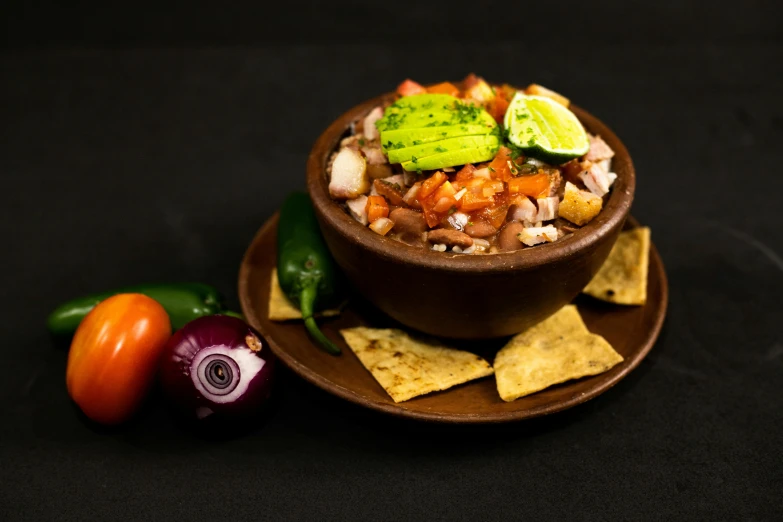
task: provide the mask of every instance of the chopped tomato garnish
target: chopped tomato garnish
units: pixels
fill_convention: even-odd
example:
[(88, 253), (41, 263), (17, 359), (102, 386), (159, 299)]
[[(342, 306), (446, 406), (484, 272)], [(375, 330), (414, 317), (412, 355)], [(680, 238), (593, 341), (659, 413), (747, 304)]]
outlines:
[(465, 164), (461, 170), (456, 173), (455, 177), (455, 181), (466, 181), (472, 178), (474, 173), (477, 169), (471, 164)]
[(425, 90), (429, 93), (435, 93), (446, 94), (452, 96), (458, 96), (460, 91), (456, 86), (449, 82), (443, 82), (429, 87)]
[(408, 96), (426, 93), (428, 91), (422, 85), (409, 79), (405, 79), (397, 88), (397, 93), (403, 96)]
[(475, 194), (472, 192), (467, 192), (462, 197), (459, 202), (460, 209), (467, 212), (484, 208), (493, 204), (493, 200), (492, 197), (486, 197), (481, 194)]
[(442, 221), (443, 213), (435, 211), (435, 206), (437, 202), (432, 196), (421, 200), (422, 210), (426, 221), (428, 226), (432, 228), (436, 226)]
[(496, 96), (488, 103), (487, 110), (491, 116), (495, 119), (498, 124), (503, 124), (505, 114), (507, 110), (509, 105), (509, 101), (502, 96)]
[(538, 198), (547, 196), (550, 189), (550, 178), (548, 174), (544, 173), (537, 173), (539, 174), (521, 176), (508, 180), (508, 190), (511, 195), (521, 194)]
[(518, 162), (523, 158), (520, 157), (514, 158), (512, 150), (506, 147), (500, 147), (495, 157), (489, 165), (488, 167), (490, 174), (494, 179), (498, 179), (502, 181), (508, 181), (519, 174)]
[(488, 215), (490, 223), (497, 229), (501, 227), (505, 221), (509, 208), (508, 196), (505, 192), (494, 197), (493, 205), (487, 208)]
[(445, 181), (430, 197), (434, 202), (433, 211), (440, 213), (448, 212), (451, 208), (456, 206), (457, 202), (454, 196), (457, 191), (449, 181)]
[(470, 214), (472, 221), (483, 221), (491, 224), (494, 228), (498, 229), (502, 227), (505, 221), (510, 205), (510, 200), (506, 192), (494, 196), (492, 200), (491, 204), (475, 211)]
[(437, 171), (429, 178), (423, 182), (421, 187), (418, 192), (417, 197), (418, 201), (422, 201), (429, 196), (441, 185), (448, 179), (445, 173)]
[(388, 217), (389, 213), (389, 208), (388, 204), (383, 196), (369, 196), (366, 206), (367, 217), (369, 222), (372, 223), (378, 219)]
[(444, 183), (439, 186), (433, 195), (437, 199), (444, 197), (453, 197), (457, 191), (454, 187), (449, 181), (445, 181)]
[(471, 72), (465, 78), (462, 83), (463, 83), (464, 90), (468, 90), (472, 87), (479, 83), (480, 79), (476, 74)]
[(459, 182), (455, 182), (458, 186), (466, 188), (470, 192), (477, 194), (482, 194), (484, 185), (488, 180), (484, 178), (476, 177), (478, 178), (472, 178), (466, 181)]
[(503, 84), (499, 89), (496, 89), (498, 96), (503, 98), (510, 102), (517, 93), (517, 89), (507, 84)]

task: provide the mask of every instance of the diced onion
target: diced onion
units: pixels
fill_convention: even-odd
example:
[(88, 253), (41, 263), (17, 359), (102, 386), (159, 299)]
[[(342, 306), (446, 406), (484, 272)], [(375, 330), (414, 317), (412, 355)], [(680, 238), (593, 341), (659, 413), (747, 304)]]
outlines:
[(460, 212), (456, 212), (447, 218), (450, 225), (455, 229), (462, 232), (467, 225), (469, 221), (469, 217), (467, 214)]
[(477, 238), (473, 238), (473, 247), (474, 247), (476, 251), (483, 251), (487, 250), (490, 246), (490, 245), (489, 241), (482, 239)]
[(403, 201), (408, 205), (413, 206), (413, 204), (416, 200), (416, 196), (419, 191), (421, 187), (421, 183), (415, 183), (406, 193), (403, 197)]
[(455, 172), (455, 169), (452, 167), (443, 167), (441, 170), (445, 172)]
[(394, 222), (387, 218), (382, 217), (377, 219), (372, 223), (368, 227), (378, 234), (385, 236), (394, 226)]
[(473, 176), (476, 177), (488, 179), (491, 179), (491, 175), (489, 169), (487, 168), (481, 168), (483, 169), (478, 169), (473, 172)]
[(462, 198), (467, 191), (467, 189), (465, 188), (463, 188), (454, 195), (454, 199), (458, 201)]

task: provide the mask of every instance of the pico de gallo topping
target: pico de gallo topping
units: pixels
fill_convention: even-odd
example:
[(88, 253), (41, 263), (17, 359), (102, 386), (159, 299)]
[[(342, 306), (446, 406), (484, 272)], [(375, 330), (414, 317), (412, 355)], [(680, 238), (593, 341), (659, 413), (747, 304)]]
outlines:
[(362, 226), (411, 246), (462, 254), (484, 254), (513, 251), (555, 241), (589, 223), (600, 212), (616, 178), (612, 170), (613, 149), (598, 136), (587, 133), (568, 107), (570, 100), (555, 92), (534, 84), (521, 91), (505, 84), (494, 86), (472, 73), (459, 86), (446, 82), (427, 87), (408, 79), (398, 86), (396, 99), (372, 109), (352, 126), (352, 132), (342, 140), (330, 159), (327, 170), (330, 196), (344, 204), (346, 211)]

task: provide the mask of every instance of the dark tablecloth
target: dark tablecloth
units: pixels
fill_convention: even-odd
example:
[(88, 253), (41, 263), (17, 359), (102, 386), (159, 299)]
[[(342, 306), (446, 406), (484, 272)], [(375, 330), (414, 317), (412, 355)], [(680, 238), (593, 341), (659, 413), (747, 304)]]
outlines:
[[(77, 11), (54, 7), (39, 12), (20, 2), (8, 8), (7, 46), (0, 58), (0, 231), (3, 237), (0, 406), (0, 518), (4, 520), (244, 520), (735, 519), (774, 519), (783, 507), (783, 314), (782, 153), (783, 131), (783, 41), (780, 30), (781, 10), (772, 2), (750, 2), (728, 8), (666, 1), (633, 8), (622, 2), (549, 6), (483, 2), (429, 6), (406, 2), (369, 5), (291, 4), (281, 16), (261, 5), (209, 7), (197, 3), (177, 13), (160, 7)], [(360, 101), (389, 90), (407, 76), (423, 82), (460, 78), (472, 70), (491, 80), (525, 85), (533, 80), (561, 91), (610, 125), (630, 149), (639, 175), (633, 215), (651, 228), (671, 282), (669, 312), (661, 337), (641, 366), (606, 394), (562, 414), (512, 425), (465, 427), (433, 425), (390, 418), (340, 401), (281, 368), (274, 403), (265, 424), (229, 440), (209, 441), (175, 423), (163, 406), (153, 405), (135, 422), (119, 430), (98, 430), (83, 421), (69, 402), (64, 383), (66, 351), (53, 345), (44, 328), (45, 315), (61, 301), (86, 293), (144, 281), (199, 280), (219, 286), (235, 307), (238, 263), (255, 231), (278, 207), (287, 192), (303, 187), (305, 159), (315, 138), (337, 115)]]

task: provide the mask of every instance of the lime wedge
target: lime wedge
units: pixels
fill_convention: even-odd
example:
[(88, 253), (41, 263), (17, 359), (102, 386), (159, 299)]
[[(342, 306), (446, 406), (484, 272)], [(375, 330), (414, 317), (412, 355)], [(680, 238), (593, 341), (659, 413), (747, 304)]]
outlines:
[(518, 92), (511, 101), (504, 118), (504, 125), (508, 134), (508, 140), (530, 156), (551, 163), (558, 164), (586, 154), (589, 149), (589, 142), (586, 132), (577, 118), (570, 110), (550, 98), (534, 95), (528, 95)]

